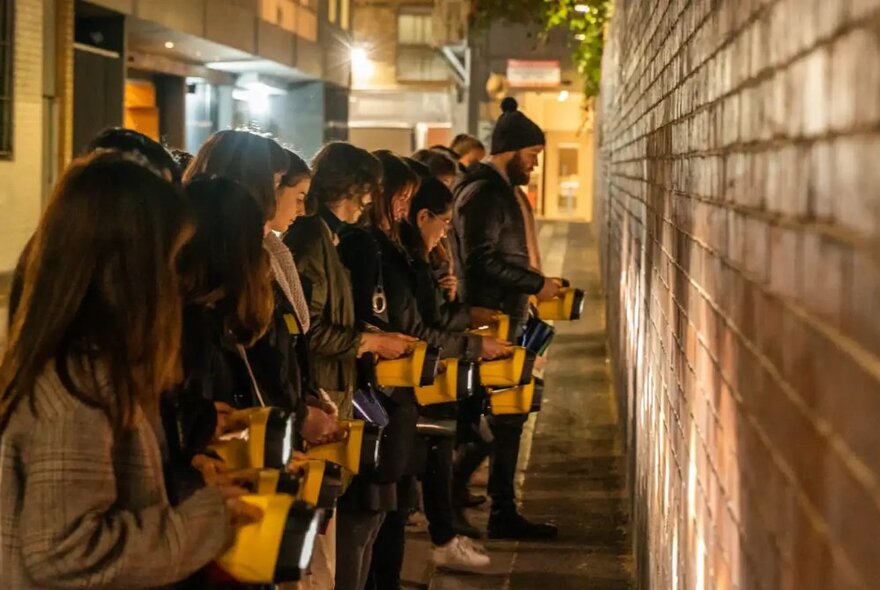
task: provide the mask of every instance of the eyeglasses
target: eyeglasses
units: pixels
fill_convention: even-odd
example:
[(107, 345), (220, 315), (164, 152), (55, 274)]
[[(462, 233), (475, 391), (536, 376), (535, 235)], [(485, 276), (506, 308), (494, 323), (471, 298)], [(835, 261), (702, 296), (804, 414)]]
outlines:
[(452, 219), (450, 215), (450, 217), (442, 217), (430, 211), (428, 211), (431, 216), (435, 219), (442, 221), (447, 228), (451, 227), (452, 223)]

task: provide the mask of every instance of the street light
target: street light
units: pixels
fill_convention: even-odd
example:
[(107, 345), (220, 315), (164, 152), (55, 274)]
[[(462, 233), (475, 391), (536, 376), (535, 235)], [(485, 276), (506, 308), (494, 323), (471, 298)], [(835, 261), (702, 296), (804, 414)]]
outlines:
[(373, 62), (370, 58), (366, 48), (362, 47), (351, 47), (350, 54), (352, 70), (356, 77), (361, 78), (371, 78), (375, 71), (375, 66)]

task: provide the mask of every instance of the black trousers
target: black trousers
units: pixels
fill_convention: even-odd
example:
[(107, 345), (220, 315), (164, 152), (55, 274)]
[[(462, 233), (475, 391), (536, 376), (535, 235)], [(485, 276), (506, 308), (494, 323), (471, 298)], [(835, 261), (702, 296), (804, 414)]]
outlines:
[[(400, 577), (403, 563), (405, 547), (405, 527), (409, 511), (388, 512), (377, 536), (366, 585), (366, 590), (399, 590), (401, 586)], [(341, 587), (337, 583), (337, 590)]]
[(364, 590), (366, 584), (375, 544), (386, 513), (340, 506), (337, 512), (336, 569), (336, 590)]
[(529, 415), (488, 416), (489, 425), (494, 437), (491, 447), (490, 456), (490, 471), (488, 485), (488, 490), (492, 503), (492, 514), (510, 514), (516, 512), (515, 490), (514, 483), (519, 454), (520, 442), (524, 425)]
[(424, 441), (427, 449), (425, 472), (422, 478), (422, 489), (425, 514), (428, 521), (428, 530), (432, 543), (436, 546), (445, 545), (455, 537), (453, 526), (452, 479), (452, 463), (454, 447), (454, 439), (450, 437), (426, 437)]

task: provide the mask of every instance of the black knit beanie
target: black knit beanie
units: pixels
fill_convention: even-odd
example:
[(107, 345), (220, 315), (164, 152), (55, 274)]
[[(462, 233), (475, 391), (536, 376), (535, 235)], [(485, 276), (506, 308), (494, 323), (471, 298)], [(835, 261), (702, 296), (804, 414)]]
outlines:
[(514, 151), (534, 146), (545, 145), (545, 135), (541, 129), (518, 109), (518, 103), (513, 97), (507, 97), (501, 102), (502, 113), (497, 122), (493, 132), (491, 151), (491, 155)]

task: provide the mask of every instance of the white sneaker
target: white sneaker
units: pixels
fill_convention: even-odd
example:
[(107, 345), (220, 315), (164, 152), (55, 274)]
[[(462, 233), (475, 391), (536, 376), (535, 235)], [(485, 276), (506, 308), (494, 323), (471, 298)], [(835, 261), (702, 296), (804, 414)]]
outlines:
[(432, 553), (432, 561), (436, 567), (457, 571), (469, 572), (482, 570), (490, 564), (489, 556), (476, 550), (464, 537), (456, 536), (448, 544), (438, 547), (434, 547)]
[(480, 554), (484, 555), (488, 555), (488, 551), (486, 547), (482, 544), (468, 537), (464, 536), (459, 536), (460, 541), (474, 551)]

